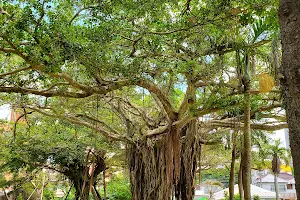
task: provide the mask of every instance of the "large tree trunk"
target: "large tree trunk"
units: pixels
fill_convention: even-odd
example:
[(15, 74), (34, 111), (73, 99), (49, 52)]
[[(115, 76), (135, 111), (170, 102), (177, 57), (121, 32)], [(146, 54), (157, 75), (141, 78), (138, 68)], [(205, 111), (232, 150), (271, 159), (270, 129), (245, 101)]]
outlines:
[(250, 119), (250, 101), (251, 103), (250, 96), (250, 81), (247, 81), (244, 85), (245, 89), (244, 94), (244, 102), (245, 100), (244, 107), (244, 123), (243, 144), (242, 162), (243, 176), (243, 180), (244, 199), (247, 200), (251, 200), (251, 193), (250, 189), (251, 181), (251, 140)]
[(181, 149), (181, 165), (180, 178), (178, 183), (175, 188), (175, 196), (177, 200), (192, 200), (194, 197), (195, 187), (194, 189), (196, 172), (198, 154), (200, 154), (200, 148), (199, 143), (196, 136), (196, 120), (192, 120), (186, 127), (183, 131), (182, 135), (186, 135)]
[(230, 170), (229, 187), (229, 198), (230, 200), (234, 200), (234, 192), (235, 176), (235, 168), (236, 152), (236, 133), (234, 133), (236, 132), (232, 133), (232, 152), (231, 165)]
[[(199, 143), (196, 136), (196, 120), (193, 120), (184, 128), (180, 132), (177, 130), (172, 130), (167, 134), (158, 138), (154, 138), (138, 142), (140, 144), (132, 145), (129, 154), (129, 163), (132, 198), (134, 200), (167, 200), (175, 196), (177, 200), (192, 200), (194, 196), (194, 187), (198, 154), (199, 152)], [(182, 143), (180, 142), (181, 136), (185, 136)]]
[(300, 4), (299, 0), (281, 0), (279, 10), (279, 17), (281, 33), (282, 51), (282, 76), (281, 83), (286, 111), (288, 125), (289, 127), (289, 132), (290, 144), (293, 161), (294, 171), (294, 175), (296, 183), (296, 187), (297, 197), (300, 198), (300, 151), (299, 153), (300, 145), (300, 94), (299, 90), (300, 86)]
[(129, 165), (132, 199), (135, 200), (168, 200), (172, 195), (174, 189), (174, 185), (176, 185), (179, 179), (180, 171), (180, 135), (178, 130), (171, 128), (171, 130), (168, 134), (160, 136), (156, 138), (141, 140), (136, 144), (132, 145), (129, 151)]

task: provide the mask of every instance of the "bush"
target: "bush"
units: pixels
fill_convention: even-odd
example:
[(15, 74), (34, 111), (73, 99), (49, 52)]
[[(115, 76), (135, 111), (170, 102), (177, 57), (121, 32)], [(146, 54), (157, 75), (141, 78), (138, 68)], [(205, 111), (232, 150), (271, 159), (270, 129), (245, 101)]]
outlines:
[(129, 179), (123, 176), (119, 175), (116, 175), (112, 180), (107, 183), (107, 196), (109, 199), (110, 200), (131, 200), (132, 197), (131, 194), (130, 188)]
[[(225, 200), (229, 200), (229, 195), (227, 191), (225, 191), (224, 194)], [(234, 200), (240, 200), (240, 195), (239, 194), (235, 194), (234, 196)]]
[(254, 195), (253, 198), (255, 200), (260, 200), (260, 197), (258, 195)]

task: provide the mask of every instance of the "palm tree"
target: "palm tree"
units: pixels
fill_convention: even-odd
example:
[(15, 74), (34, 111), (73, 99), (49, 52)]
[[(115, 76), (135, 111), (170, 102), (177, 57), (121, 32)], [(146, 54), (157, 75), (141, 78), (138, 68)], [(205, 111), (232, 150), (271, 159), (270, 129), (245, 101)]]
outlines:
[(280, 172), (280, 168), (281, 162), (280, 158), (284, 159), (286, 163), (285, 162), (286, 166), (289, 162), (288, 161), (288, 155), (287, 157), (288, 152), (286, 148), (280, 147), (280, 140), (275, 140), (273, 145), (266, 144), (262, 145), (262, 147), (266, 153), (267, 151), (267, 153), (272, 156), (272, 171), (274, 175), (274, 180), (276, 196), (276, 200), (279, 200), (279, 196), (278, 181), (278, 175)]

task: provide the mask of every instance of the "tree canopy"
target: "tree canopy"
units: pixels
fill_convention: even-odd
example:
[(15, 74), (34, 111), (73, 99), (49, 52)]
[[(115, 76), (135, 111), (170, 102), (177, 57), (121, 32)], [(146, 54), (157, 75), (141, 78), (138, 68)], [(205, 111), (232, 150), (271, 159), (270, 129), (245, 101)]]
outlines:
[[(227, 129), (238, 131), (249, 125), (249, 128), (270, 131), (286, 128), (285, 118), (277, 114), (282, 105), (278, 85), (280, 54), (278, 40), (277, 1), (228, 1), (224, 0), (202, 1), (95, 1), (91, 0), (73, 1), (66, 0), (58, 1), (23, 1), (5, 1), (1, 4), (0, 29), (0, 83), (1, 101), (19, 109), (25, 118), (30, 112), (37, 113), (79, 126), (83, 126), (93, 130), (91, 137), (104, 137), (108, 140), (127, 145), (131, 156), (128, 161), (130, 167), (133, 198), (156, 199), (168, 199), (174, 191), (177, 198), (190, 199), (193, 192), (196, 165), (202, 145), (216, 142), (215, 135)], [(247, 114), (252, 123), (244, 119)], [(244, 103), (245, 99), (249, 99), (249, 105)], [(140, 181), (140, 186), (134, 181)], [(245, 96), (246, 90), (249, 95)]]

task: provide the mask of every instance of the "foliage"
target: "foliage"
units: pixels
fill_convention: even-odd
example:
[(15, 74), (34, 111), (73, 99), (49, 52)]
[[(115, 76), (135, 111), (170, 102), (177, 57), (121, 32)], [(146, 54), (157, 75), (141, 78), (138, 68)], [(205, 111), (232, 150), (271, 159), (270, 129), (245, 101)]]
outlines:
[[(22, 193), (29, 195), (33, 190), (31, 184), (36, 178), (36, 176), (40, 174), (41, 170), (48, 170), (49, 176), (54, 177), (53, 172), (66, 176), (72, 182), (76, 181), (72, 179), (73, 174), (79, 178), (84, 171), (79, 171), (87, 165), (92, 165), (92, 162), (99, 163), (91, 159), (87, 162), (87, 155), (88, 151), (93, 151), (93, 155), (103, 152), (102, 148), (106, 148), (107, 152), (115, 148), (112, 144), (108, 149), (105, 139), (87, 137), (91, 134), (89, 129), (82, 127), (75, 128), (70, 124), (51, 119), (39, 119), (37, 124), (31, 126), (29, 130), (26, 130), (26, 124), (18, 125), (17, 134), (15, 138), (10, 134), (1, 135), (1, 137), (7, 139), (0, 145), (2, 145), (0, 169), (3, 174), (11, 174), (11, 179), (1, 180), (1, 187), (5, 187), (13, 185), (17, 188), (21, 188)], [(44, 195), (45, 197), (53, 195), (56, 188), (51, 188), (51, 184), (47, 184), (47, 188), (45, 188)], [(110, 164), (115, 163), (120, 163), (123, 161), (121, 160), (113, 162), (114, 158), (109, 158)], [(35, 117), (40, 118), (34, 115), (30, 117), (32, 123)], [(117, 158), (118, 153), (118, 149), (114, 153)], [(36, 185), (37, 189), (43, 186)], [(97, 166), (99, 164), (95, 164), (95, 171)], [(42, 182), (40, 177), (39, 185)], [(102, 159), (104, 159), (104, 154), (102, 154)]]
[[(224, 192), (225, 200), (229, 200), (229, 197), (228, 192), (224, 191), (226, 192)], [(240, 200), (240, 195), (239, 194), (235, 194), (234, 196), (234, 200)]]
[(254, 195), (253, 198), (255, 200), (260, 200), (260, 197), (258, 195)]
[(116, 200), (129, 200), (132, 198), (130, 189), (129, 178), (123, 175), (117, 175), (111, 179), (107, 184), (107, 196), (109, 199)]
[[(244, 104), (244, 92), (247, 81), (253, 78), (254, 95), (250, 98), (251, 116), (254, 120), (253, 127), (266, 130), (272, 130), (285, 127), (285, 123), (273, 124), (263, 123), (267, 117), (278, 119), (269, 111), (281, 107), (279, 94), (262, 93), (258, 89), (257, 74), (269, 71), (269, 57), (273, 56), (269, 42), (278, 32), (277, 11), (277, 0), (224, 1), (220, 0), (204, 1), (162, 0), (158, 2), (154, 1), (97, 1), (91, 0), (71, 1), (67, 0), (55, 1), (26, 1), (20, 0), (1, 2), (0, 31), (0, 93), (1, 102), (12, 104), (14, 108), (24, 115), (26, 125), (18, 135), (15, 142), (6, 142), (3, 154), (7, 158), (4, 167), (17, 173), (20, 167), (32, 172), (40, 164), (50, 162), (52, 167), (70, 166), (77, 163), (84, 163), (86, 148), (103, 149), (111, 154), (108, 163), (124, 167), (125, 149), (130, 149), (129, 158), (136, 159), (142, 165), (135, 165), (129, 160), (131, 179), (146, 181), (141, 186), (157, 188), (161, 185), (159, 192), (145, 187), (145, 195), (154, 199), (166, 199), (171, 195), (172, 189), (182, 183), (190, 184), (180, 187), (189, 190), (187, 199), (191, 199), (195, 170), (191, 167), (199, 160), (200, 146), (210, 140), (221, 140), (227, 136), (213, 134), (219, 132), (228, 133), (227, 129), (239, 129), (243, 126)], [(228, 151), (223, 151), (219, 148), (211, 149), (210, 153), (224, 153), (223, 160), (227, 159)], [(205, 159), (205, 166), (217, 166), (215, 159), (208, 163)], [(144, 198), (139, 193), (132, 198)], [(45, 125), (47, 120), (53, 124)], [(155, 152), (162, 152), (157, 157)], [(33, 117), (28, 116), (33, 111)]]

